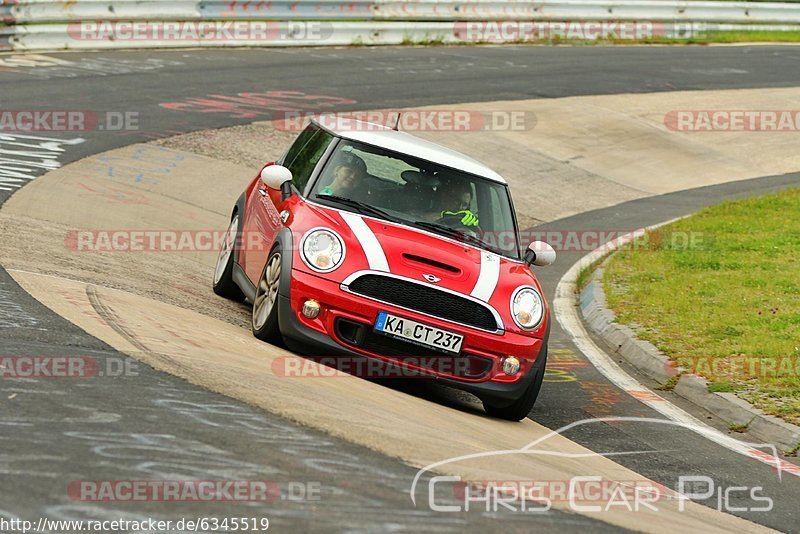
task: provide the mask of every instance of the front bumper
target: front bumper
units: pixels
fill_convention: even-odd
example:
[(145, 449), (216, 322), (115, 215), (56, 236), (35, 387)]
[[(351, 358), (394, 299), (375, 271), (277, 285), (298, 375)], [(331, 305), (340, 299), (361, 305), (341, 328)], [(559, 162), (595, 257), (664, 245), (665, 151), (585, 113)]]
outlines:
[[(512, 332), (497, 334), (458, 325), (422, 314), (399, 308), (342, 290), (337, 283), (304, 271), (293, 269), (282, 272), (292, 274), (282, 281), (279, 299), (279, 322), (281, 331), (291, 349), (296, 348), (311, 356), (334, 355), (376, 359), (401, 366), (471, 393), (483, 399), (508, 400), (519, 398), (538, 373), (544, 372), (543, 363), (546, 359), (546, 341)], [(462, 357), (439, 354), (440, 362), (451, 360), (451, 367), (419, 367), (419, 358), (400, 356), (397, 350), (398, 345), (412, 355), (419, 355), (421, 349), (414, 345), (401, 341), (379, 344), (374, 343), (388, 339), (371, 331), (380, 310), (463, 335)], [(309, 319), (298, 312), (307, 298), (319, 301), (323, 310), (317, 318)], [(503, 374), (500, 363), (506, 356), (515, 356), (521, 363), (521, 370), (514, 377)], [(357, 330), (359, 335), (351, 335), (352, 330)]]

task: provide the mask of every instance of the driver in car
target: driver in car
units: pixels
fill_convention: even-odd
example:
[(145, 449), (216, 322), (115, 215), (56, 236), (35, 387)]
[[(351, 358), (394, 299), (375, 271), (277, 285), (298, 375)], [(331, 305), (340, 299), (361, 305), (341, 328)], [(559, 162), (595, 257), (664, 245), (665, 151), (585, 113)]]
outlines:
[(365, 197), (367, 193), (363, 189), (364, 184), (363, 179), (367, 173), (367, 167), (363, 159), (354, 154), (348, 153), (342, 153), (335, 167), (332, 181), (318, 193), (321, 195), (330, 195), (348, 198), (357, 199), (360, 197)]
[(451, 221), (459, 223), (464, 226), (470, 228), (477, 228), (479, 225), (479, 219), (470, 209), (472, 198), (472, 190), (470, 182), (463, 179), (459, 179), (446, 177), (442, 177), (441, 182), (437, 190), (441, 211), (439, 214), (439, 220), (450, 222)]

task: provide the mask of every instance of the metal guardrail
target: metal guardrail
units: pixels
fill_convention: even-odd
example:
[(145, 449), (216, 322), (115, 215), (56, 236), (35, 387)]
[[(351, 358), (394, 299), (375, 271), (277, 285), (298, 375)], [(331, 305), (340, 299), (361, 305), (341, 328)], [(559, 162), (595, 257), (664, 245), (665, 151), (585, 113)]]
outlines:
[(0, 19), (9, 24), (29, 24), (91, 20), (264, 20), (395, 21), (532, 20), (650, 20), (669, 21), (676, 20), (726, 23), (800, 23), (800, 3), (651, 0), (359, 0), (256, 1), (240, 0), (0, 0)]
[[(12, 33), (6, 33), (11, 49), (19, 51), (33, 51), (71, 49), (124, 49), (147, 48), (240, 47), (344, 46), (357, 45), (391, 45), (429, 43), (456, 44), (483, 42), (519, 42), (519, 39), (472, 39), (463, 28), (447, 22), (407, 22), (387, 21), (326, 23), (326, 29), (315, 35), (291, 35), (292, 29), (283, 24), (280, 28), (254, 30), (258, 22), (242, 21), (239, 27), (245, 37), (219, 39), (214, 32), (179, 38), (114, 39), (105, 37), (86, 39), (78, 38), (75, 24), (56, 24), (17, 26)], [(651, 34), (668, 38), (684, 37), (689, 33), (740, 31), (746, 29), (788, 31), (800, 32), (800, 25), (754, 25), (703, 23), (667, 23), (651, 27)], [(551, 32), (554, 26), (564, 32), (569, 28), (569, 23), (556, 22), (549, 26)], [(0, 49), (3, 45), (4, 30), (0, 27)], [(628, 28), (633, 28), (635, 23), (628, 23)], [(587, 31), (584, 26), (576, 31)]]
[[(476, 24), (488, 25), (500, 21), (509, 24), (556, 24), (582, 21), (586, 24), (620, 21), (658, 25), (657, 35), (681, 37), (689, 26), (693, 32), (755, 30), (800, 31), (800, 3), (651, 0), (311, 0), (304, 1), (200, 0), (0, 0), (0, 17), (7, 26), (0, 26), (0, 49), (31, 50), (74, 48), (126, 48), (196, 46), (311, 46), (363, 44), (398, 44), (412, 42), (484, 42), (464, 29)], [(138, 39), (119, 39), (114, 34), (86, 39), (79, 35), (81, 24), (111, 23), (123, 25), (131, 21), (159, 25), (171, 22), (193, 24), (199, 27), (195, 35), (190, 34), (177, 39), (160, 38), (164, 32), (151, 29), (149, 37)], [(220, 40), (202, 28), (202, 24), (215, 24), (221, 21), (234, 22), (244, 35)], [(298, 40), (295, 29), (284, 26), (299, 22), (317, 21), (318, 35), (305, 34)], [(517, 33), (492, 37), (488, 42), (504, 42), (526, 40), (517, 27)], [(272, 25), (259, 35), (258, 30), (264, 23)]]
[(339, 21), (372, 20), (378, 19), (375, 0), (354, 0), (345, 2), (337, 0), (313, 0), (304, 2), (292, 1), (249, 2), (245, 0), (200, 0), (198, 4), (199, 16), (205, 19), (222, 20), (230, 19), (253, 20), (335, 20)]
[(142, 1), (136, 0), (82, 0), (68, 1), (46, 0), (0, 0), (0, 19), (7, 23), (30, 24), (92, 20), (190, 20), (198, 17), (197, 0)]
[(800, 22), (800, 4), (774, 3), (650, 0), (582, 0), (504, 1), (490, 0), (466, 1), (453, 1), (421, 0), (410, 2), (386, 0), (375, 0), (375, 17), (386, 20), (398, 19), (429, 20), (652, 20), (666, 21), (675, 20), (742, 23), (751, 22), (773, 22), (777, 23)]

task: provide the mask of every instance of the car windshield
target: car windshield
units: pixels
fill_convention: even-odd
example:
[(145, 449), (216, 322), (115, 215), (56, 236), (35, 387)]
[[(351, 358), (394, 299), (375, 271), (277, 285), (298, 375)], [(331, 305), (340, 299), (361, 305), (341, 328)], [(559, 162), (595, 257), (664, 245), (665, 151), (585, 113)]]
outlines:
[(507, 187), (503, 184), (396, 152), (347, 140), (341, 140), (312, 188), (311, 198), (316, 201), (339, 208), (412, 226), (486, 249), (504, 256), (519, 259), (520, 253), (514, 216)]

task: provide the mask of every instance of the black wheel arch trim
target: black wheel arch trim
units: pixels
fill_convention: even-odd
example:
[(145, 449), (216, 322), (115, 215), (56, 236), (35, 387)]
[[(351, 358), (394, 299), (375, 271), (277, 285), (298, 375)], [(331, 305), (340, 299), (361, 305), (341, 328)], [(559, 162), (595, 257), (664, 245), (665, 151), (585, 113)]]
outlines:
[[(243, 193), (239, 198), (231, 214), (232, 219), (237, 213), (239, 216), (237, 245), (234, 249), (234, 262), (232, 274), (232, 279), (251, 303), (255, 301), (256, 287), (248, 277), (245, 272), (239, 261), (239, 249), (243, 241), (244, 216), (247, 198), (246, 193)], [(280, 294), (288, 295), (292, 261), (292, 233), (290, 229), (284, 227), (279, 232), (275, 243), (280, 245), (281, 250), (290, 252), (282, 254), (282, 268), (281, 279), (279, 289)]]

